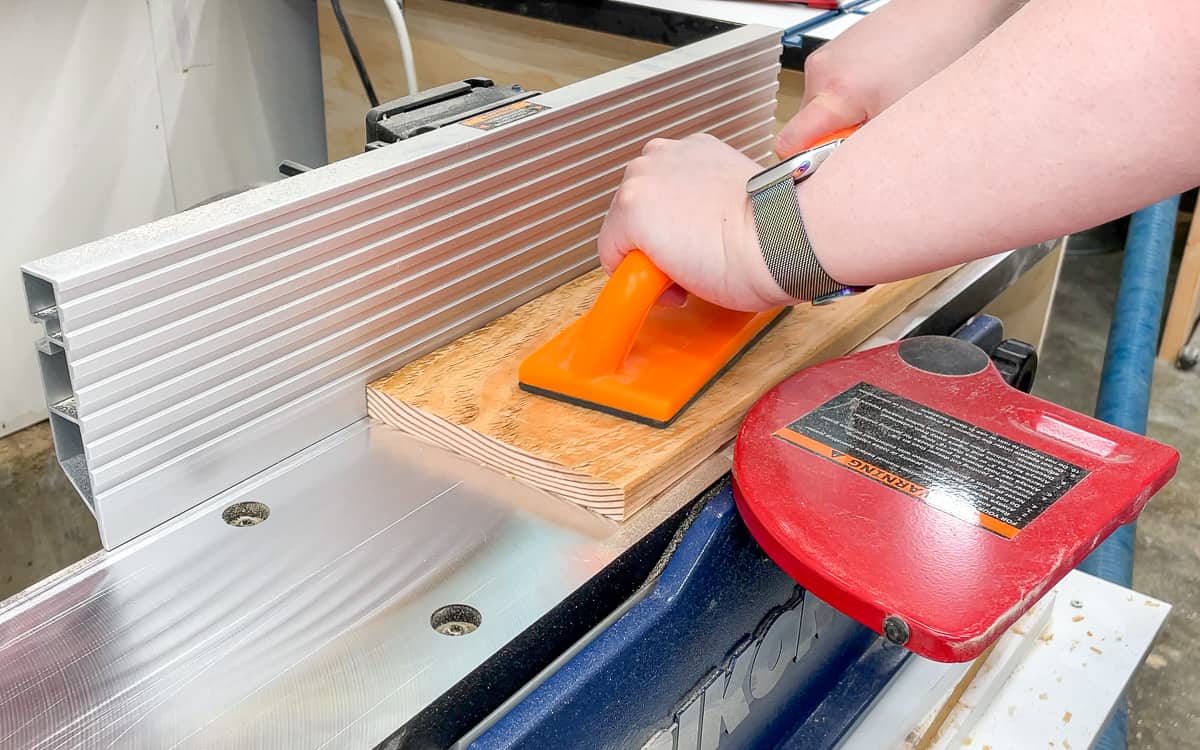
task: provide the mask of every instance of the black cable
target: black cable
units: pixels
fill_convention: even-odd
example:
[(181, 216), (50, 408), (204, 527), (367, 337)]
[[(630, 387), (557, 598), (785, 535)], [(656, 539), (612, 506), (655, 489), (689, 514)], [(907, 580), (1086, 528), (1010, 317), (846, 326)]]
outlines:
[(342, 9), (340, 0), (331, 0), (331, 4), (347, 48), (352, 58), (371, 106), (375, 107), (379, 105), (372, 83)]

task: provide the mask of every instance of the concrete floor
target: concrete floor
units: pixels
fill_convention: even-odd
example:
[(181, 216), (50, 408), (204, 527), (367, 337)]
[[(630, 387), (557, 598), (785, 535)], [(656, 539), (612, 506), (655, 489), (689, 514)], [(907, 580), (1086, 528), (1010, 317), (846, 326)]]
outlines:
[(100, 549), (101, 545), (94, 520), (57, 464), (48, 423), (42, 423), (0, 439), (0, 601), (64, 567)]
[[(1178, 477), (1152, 501), (1139, 524), (1135, 588), (1174, 604), (1173, 616), (1133, 686), (1130, 747), (1139, 750), (1196, 747), (1200, 736), (1200, 672), (1194, 666), (1200, 650), (1200, 516), (1193, 504), (1200, 487), (1200, 376), (1160, 365), (1156, 371), (1149, 434), (1178, 448), (1185, 459)], [(43, 423), (0, 441), (0, 599), (99, 549), (99, 541), (90, 516), (57, 468), (47, 427)], [(1040, 368), (1036, 394), (1088, 414), (1093, 410), (1121, 258), (1120, 254), (1067, 257)]]

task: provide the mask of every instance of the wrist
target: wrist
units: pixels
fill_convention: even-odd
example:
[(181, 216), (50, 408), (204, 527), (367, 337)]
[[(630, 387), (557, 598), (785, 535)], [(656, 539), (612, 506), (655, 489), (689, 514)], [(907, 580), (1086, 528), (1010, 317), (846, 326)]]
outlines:
[(863, 262), (862, 250), (852, 251), (855, 227), (852, 213), (839, 199), (829, 179), (833, 175), (821, 175), (827, 179), (815, 178), (796, 184), (796, 207), (803, 219), (811, 252), (824, 273), (837, 284), (851, 289), (864, 290), (878, 283), (870, 274), (871, 265)]
[(759, 234), (754, 209), (751, 201), (746, 200), (744, 210), (744, 217), (740, 257), (733, 260), (732, 267), (746, 270), (745, 282), (749, 290), (750, 296), (756, 299), (760, 308), (769, 309), (794, 305), (802, 301), (786, 293), (779, 284), (769, 268), (760, 243)]
[(793, 300), (807, 300), (819, 305), (863, 291), (865, 287), (850, 286), (840, 282), (826, 270), (815, 252), (800, 205), (799, 187), (810, 180), (833, 153), (858, 127), (852, 127), (830, 134), (794, 156), (756, 174), (747, 183), (762, 261), (779, 290)]

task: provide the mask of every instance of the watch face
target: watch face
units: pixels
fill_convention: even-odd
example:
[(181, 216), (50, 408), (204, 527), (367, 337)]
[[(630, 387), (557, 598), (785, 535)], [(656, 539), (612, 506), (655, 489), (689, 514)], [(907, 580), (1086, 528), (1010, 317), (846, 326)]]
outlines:
[(797, 180), (803, 177), (811, 167), (813, 162), (807, 157), (794, 166), (792, 170), (792, 177)]
[(797, 182), (810, 176), (832, 153), (845, 139), (839, 139), (795, 155), (761, 172), (750, 179), (747, 184), (747, 192), (753, 194), (772, 186), (784, 179), (790, 179)]
[(795, 163), (802, 160), (803, 154), (790, 158), (762, 171), (750, 179), (747, 184), (747, 192), (752, 194), (757, 193), (783, 180), (791, 180)]

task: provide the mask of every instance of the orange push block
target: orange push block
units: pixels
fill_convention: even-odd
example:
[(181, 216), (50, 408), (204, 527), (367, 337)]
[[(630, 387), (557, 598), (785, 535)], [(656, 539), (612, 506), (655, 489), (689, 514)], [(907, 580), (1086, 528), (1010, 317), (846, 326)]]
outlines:
[(592, 308), (528, 357), (519, 367), (519, 385), (523, 390), (658, 427), (667, 427), (778, 320), (788, 308), (759, 313), (735, 311), (715, 305), (689, 294), (681, 307), (656, 304), (673, 282), (639, 250), (628, 255), (605, 284)]

